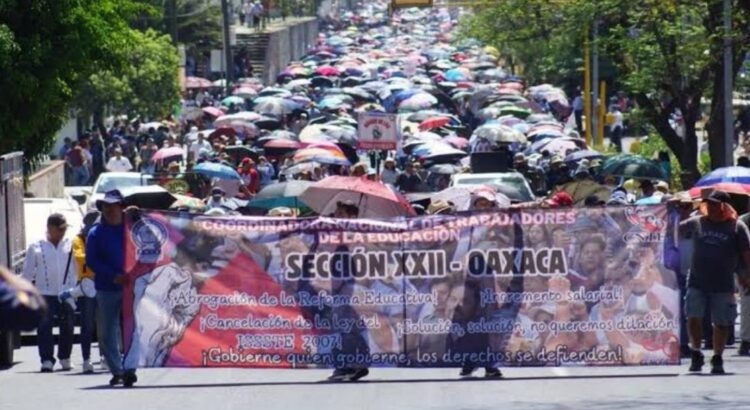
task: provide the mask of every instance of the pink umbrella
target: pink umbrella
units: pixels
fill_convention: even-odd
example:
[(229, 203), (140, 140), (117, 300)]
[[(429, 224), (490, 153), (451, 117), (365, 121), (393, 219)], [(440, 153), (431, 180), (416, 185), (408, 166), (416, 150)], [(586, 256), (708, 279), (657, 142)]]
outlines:
[(545, 144), (541, 149), (543, 151), (549, 151), (553, 155), (558, 155), (565, 156), (567, 151), (570, 150), (572, 151), (580, 149), (586, 149), (585, 141), (577, 139), (571, 138), (554, 138), (556, 139), (551, 139), (549, 143)]
[(189, 89), (204, 88), (209, 88), (213, 87), (213, 83), (209, 80), (199, 77), (186, 77), (184, 81), (185, 87)]
[(202, 111), (207, 114), (217, 118), (225, 115), (225, 112), (216, 107), (208, 106), (210, 107), (206, 107), (202, 108)]
[(315, 71), (317, 75), (324, 76), (338, 76), (340, 75), (340, 71), (336, 68), (332, 66), (322, 66), (318, 68)]
[(284, 139), (273, 139), (275, 140), (270, 140), (263, 145), (264, 149), (268, 148), (275, 149), (283, 149), (294, 150), (299, 148), (303, 145), (296, 141)]
[(415, 212), (406, 199), (401, 195), (393, 191), (384, 184), (357, 177), (332, 176), (324, 179), (308, 187), (299, 199), (320, 215), (331, 215), (336, 209), (337, 203), (343, 201), (352, 201), (359, 209), (358, 218), (384, 218), (400, 216), (414, 216)]
[(256, 97), (258, 93), (256, 89), (248, 87), (239, 87), (233, 91), (233, 95), (248, 99), (251, 99)]
[(153, 160), (158, 161), (167, 158), (175, 157), (184, 155), (184, 150), (180, 147), (170, 147), (168, 148), (163, 148), (157, 151), (152, 158)]
[(469, 144), (469, 140), (466, 139), (458, 136), (453, 135), (455, 136), (449, 136), (444, 138), (443, 141), (451, 145), (456, 148), (464, 150)]

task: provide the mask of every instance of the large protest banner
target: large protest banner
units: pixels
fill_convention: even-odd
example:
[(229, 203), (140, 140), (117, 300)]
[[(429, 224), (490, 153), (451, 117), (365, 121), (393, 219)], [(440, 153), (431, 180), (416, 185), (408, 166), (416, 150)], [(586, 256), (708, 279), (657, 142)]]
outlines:
[(523, 210), (386, 220), (314, 218), (294, 219), (235, 217), (209, 217), (172, 213), (146, 212), (127, 226), (126, 271), (132, 281), (124, 296), (126, 362), (128, 366), (247, 367), (323, 367), (346, 366), (457, 367), (463, 364), (521, 366), (679, 364), (679, 298), (675, 274), (664, 266), (665, 247), (671, 246), (667, 211), (663, 206), (647, 207)]

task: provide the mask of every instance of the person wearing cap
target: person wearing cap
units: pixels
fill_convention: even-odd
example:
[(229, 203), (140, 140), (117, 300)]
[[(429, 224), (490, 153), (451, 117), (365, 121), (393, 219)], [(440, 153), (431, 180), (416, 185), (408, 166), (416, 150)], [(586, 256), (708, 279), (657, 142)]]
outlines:
[(107, 171), (112, 172), (125, 172), (132, 171), (133, 167), (129, 159), (122, 155), (123, 153), (121, 148), (116, 148), (114, 151), (114, 156), (110, 158), (105, 167)]
[(556, 193), (549, 199), (544, 202), (544, 204), (552, 208), (573, 207), (574, 203), (572, 196), (566, 192), (562, 191)]
[(67, 371), (73, 368), (70, 359), (73, 343), (74, 321), (74, 312), (70, 305), (59, 300), (58, 295), (63, 291), (76, 285), (77, 262), (72, 254), (72, 240), (65, 237), (68, 224), (63, 214), (53, 213), (47, 219), (47, 233), (45, 238), (33, 243), (28, 246), (22, 274), (24, 278), (36, 286), (48, 306), (48, 310), (37, 331), (37, 340), (42, 372), (52, 372), (55, 364), (53, 330), (55, 316), (59, 318), (60, 327), (58, 351), (57, 357), (60, 361), (61, 369)]
[[(704, 357), (700, 350), (703, 337), (703, 319), (708, 308), (713, 322), (713, 348), (714, 354), (711, 360), (711, 374), (724, 374), (723, 360), (722, 356), (731, 326), (735, 324), (736, 304), (734, 293), (735, 289), (735, 274), (740, 258), (745, 266), (750, 266), (750, 240), (747, 226), (737, 216), (736, 212), (730, 203), (730, 196), (724, 191), (713, 191), (703, 202), (700, 207), (700, 214), (681, 222), (679, 228), (679, 241), (692, 241), (693, 249), (685, 299), (688, 332), (692, 349), (690, 372), (700, 372), (704, 363)], [(738, 272), (737, 279), (746, 294), (750, 289), (750, 285), (745, 272)]]
[(213, 187), (211, 191), (211, 197), (206, 200), (206, 204), (209, 209), (220, 208), (224, 206), (226, 202), (225, 197), (225, 192), (222, 188), (218, 187)]
[[(95, 325), (96, 298), (84, 296), (79, 297), (76, 304), (80, 307), (81, 321), (80, 338), (81, 348), (83, 360), (82, 368), (82, 372), (89, 375), (95, 371), (90, 359), (91, 346)], [(85, 250), (85, 244), (88, 234), (101, 215), (99, 211), (94, 210), (86, 214), (83, 219), (83, 226), (81, 230), (75, 237), (72, 244), (73, 256), (77, 263), (77, 281), (80, 282), (85, 279), (94, 280), (94, 271), (86, 265)]]
[(287, 207), (274, 207), (276, 208), (272, 208), (268, 213), (268, 216), (273, 217), (278, 217), (291, 218), (295, 217), (294, 212), (291, 208)]
[(472, 193), (471, 210), (487, 210), (492, 209), (496, 207), (496, 196), (488, 189), (479, 189)]
[(109, 382), (111, 386), (122, 384), (128, 387), (132, 386), (137, 380), (135, 369), (124, 369), (120, 352), (121, 338), (121, 323), (123, 292), (123, 286), (128, 283), (128, 278), (125, 274), (125, 254), (124, 199), (119, 189), (106, 192), (104, 198), (96, 201), (96, 207), (101, 213), (101, 218), (89, 231), (86, 241), (86, 265), (95, 272), (94, 278), (97, 302), (97, 326), (100, 337), (100, 345), (103, 350), (108, 367), (113, 376)]
[(385, 184), (395, 185), (398, 180), (400, 173), (397, 169), (395, 160), (392, 158), (387, 158), (384, 162), (384, 166), (381, 172), (380, 177), (381, 181)]

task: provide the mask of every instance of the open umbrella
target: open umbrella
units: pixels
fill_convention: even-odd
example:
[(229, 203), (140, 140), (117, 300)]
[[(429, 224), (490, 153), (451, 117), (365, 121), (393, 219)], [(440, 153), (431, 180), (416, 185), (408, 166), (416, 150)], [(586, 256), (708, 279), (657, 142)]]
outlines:
[(478, 191), (485, 191), (490, 193), (495, 196), (496, 205), (500, 208), (507, 208), (511, 206), (511, 201), (509, 197), (502, 193), (497, 192), (493, 186), (478, 184), (469, 184), (449, 187), (432, 195), (431, 201), (434, 202), (440, 200), (448, 201), (455, 205), (457, 211), (465, 211), (470, 209), (473, 196), (472, 194)]
[(707, 190), (710, 192), (716, 190), (725, 192), (730, 194), (743, 195), (750, 195), (750, 184), (745, 184), (733, 182), (723, 182), (712, 185), (698, 186), (691, 188), (688, 192), (691, 198), (700, 198), (703, 196), (703, 192)]
[(208, 106), (210, 107), (206, 107), (202, 108), (202, 111), (206, 114), (210, 115), (217, 118), (225, 115), (225, 112), (220, 109), (216, 107)]
[(138, 186), (122, 188), (121, 190), (126, 206), (136, 206), (143, 209), (149, 209), (166, 210), (178, 199), (174, 196), (163, 187), (156, 185), (151, 185), (147, 186)]
[(251, 99), (256, 97), (258, 93), (255, 89), (248, 87), (241, 87), (236, 89), (231, 93), (234, 95), (240, 97), (244, 99)]
[(323, 148), (305, 148), (297, 151), (292, 158), (294, 163), (303, 162), (307, 162), (314, 161), (322, 164), (335, 165), (342, 165), (347, 166), (352, 164), (343, 153)]
[(170, 209), (177, 209), (186, 208), (192, 210), (198, 211), (202, 211), (206, 209), (207, 205), (199, 198), (192, 197), (184, 195), (176, 194), (172, 194), (177, 200), (171, 204)]
[(723, 183), (731, 182), (745, 184), (750, 184), (750, 168), (735, 166), (727, 167), (718, 168), (705, 175), (696, 184), (696, 186), (708, 186)]
[(184, 155), (184, 151), (182, 147), (169, 147), (160, 149), (153, 155), (152, 159), (155, 161), (159, 161), (168, 158), (176, 157), (180, 156), (180, 157)]
[(564, 191), (571, 195), (572, 198), (575, 205), (583, 205), (586, 199), (591, 196), (596, 196), (599, 200), (608, 201), (611, 195), (610, 189), (592, 180), (583, 180), (581, 181), (576, 181), (570, 182), (560, 187), (559, 191)]
[(258, 113), (265, 115), (271, 115), (279, 118), (292, 112), (298, 106), (292, 101), (277, 97), (260, 97), (254, 100), (254, 105), (253, 110)]
[(469, 140), (465, 138), (455, 135), (451, 135), (444, 138), (443, 137), (443, 141), (458, 149), (465, 150), (469, 145)]
[(272, 184), (265, 187), (258, 192), (248, 204), (248, 207), (256, 208), (271, 209), (277, 207), (301, 208), (307, 206), (303, 201), (299, 200), (299, 196), (314, 182), (308, 181), (293, 180), (293, 181)]
[(592, 159), (601, 158), (604, 156), (600, 152), (593, 150), (579, 150), (581, 151), (576, 151), (570, 154), (565, 157), (565, 162), (577, 162), (583, 159)]
[(414, 111), (418, 111), (436, 106), (438, 103), (438, 99), (431, 94), (424, 92), (420, 92), (402, 101), (398, 106), (399, 111), (404, 112)]
[(235, 104), (233, 105), (243, 105), (245, 104), (245, 100), (241, 97), (237, 96), (230, 96), (225, 98), (221, 101), (221, 105), (228, 106)]
[(423, 144), (419, 145), (412, 149), (412, 154), (420, 159), (434, 163), (452, 162), (460, 159), (468, 155), (465, 151), (459, 150), (449, 145), (442, 142), (428, 142)]
[(462, 167), (457, 165), (451, 164), (436, 164), (427, 169), (431, 173), (445, 175), (451, 175), (459, 173), (462, 171)]
[(199, 77), (195, 77), (187, 76), (184, 81), (185, 88), (190, 89), (209, 88), (213, 87), (213, 83), (209, 80)]
[(443, 117), (437, 116), (439, 117), (432, 117), (427, 119), (423, 121), (419, 124), (419, 129), (422, 131), (428, 131), (437, 128), (443, 127), (451, 123), (451, 118), (447, 116)]
[(250, 147), (243, 145), (232, 145), (224, 148), (224, 151), (237, 161), (241, 160), (245, 158), (250, 158), (257, 162), (259, 158), (258, 152)]
[(655, 161), (647, 159), (641, 156), (628, 154), (621, 154), (606, 159), (602, 167), (601, 175), (609, 175), (618, 176), (635, 179), (651, 179), (666, 180), (666, 175), (660, 165)]
[(492, 123), (490, 124), (486, 124), (479, 127), (473, 132), (471, 140), (483, 139), (491, 142), (509, 144), (516, 142), (517, 143), (526, 143), (526, 137), (518, 131), (512, 128), (500, 124)]
[(384, 184), (356, 177), (331, 176), (324, 179), (312, 185), (300, 196), (301, 200), (320, 215), (331, 215), (336, 209), (337, 203), (343, 201), (351, 201), (358, 206), (360, 218), (384, 218), (415, 215), (414, 210), (404, 197), (393, 191)]
[(228, 166), (217, 163), (205, 162), (196, 165), (193, 169), (194, 172), (211, 178), (226, 179), (240, 179), (240, 176), (236, 170)]

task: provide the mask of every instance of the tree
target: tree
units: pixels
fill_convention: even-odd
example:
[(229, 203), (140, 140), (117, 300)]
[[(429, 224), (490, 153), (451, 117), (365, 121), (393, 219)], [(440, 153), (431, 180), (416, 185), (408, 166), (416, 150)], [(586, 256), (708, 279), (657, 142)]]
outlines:
[(106, 107), (116, 114), (140, 115), (145, 118), (162, 118), (169, 114), (173, 106), (179, 101), (180, 90), (178, 79), (178, 54), (169, 37), (150, 30), (143, 32), (136, 30), (130, 30), (130, 40), (125, 48), (118, 50), (119, 57), (127, 63), (114, 70), (106, 70), (91, 75), (87, 84), (81, 88), (76, 99), (76, 104), (86, 116), (93, 115), (98, 123), (103, 116), (102, 108)]
[(158, 30), (166, 34), (174, 35), (173, 42), (186, 45), (188, 54), (199, 56), (210, 53), (211, 49), (218, 49), (222, 47), (222, 40), (221, 11), (220, 2), (201, 0), (147, 0), (153, 7), (163, 12), (157, 15), (144, 14), (135, 22), (135, 26), (143, 30), (150, 28)]
[(117, 51), (127, 46), (130, 30), (128, 26), (129, 19), (146, 8), (132, 0), (0, 0), (0, 111), (0, 145), (5, 150), (23, 150), (27, 158), (33, 159), (48, 151), (56, 133), (61, 127), (74, 96), (74, 91), (95, 72), (117, 66), (122, 62)]
[[(565, 45), (574, 44), (580, 46), (585, 35), (589, 36), (594, 23), (599, 26), (597, 42), (602, 57), (611, 61), (616, 68), (618, 85), (633, 95), (649, 124), (664, 140), (686, 173), (683, 184), (689, 186), (699, 174), (696, 123), (702, 119), (701, 99), (705, 96), (713, 97), (708, 128), (711, 153), (715, 163), (720, 153), (716, 150), (723, 135), (721, 78), (723, 45), (722, 0), (598, 0), (594, 2), (586, 0), (550, 1), (540, 0), (509, 0), (500, 2), (468, 19), (466, 33), (496, 46), (529, 64), (540, 64), (544, 67), (566, 67), (583, 52), (566, 52)], [(750, 45), (750, 1), (734, 0), (732, 37), (735, 54), (732, 72), (737, 73)], [(670, 124), (671, 117), (678, 110), (682, 113), (685, 134), (680, 136)], [(529, 77), (536, 80), (546, 80), (532, 70), (526, 70)], [(545, 53), (547, 61), (538, 53)], [(526, 25), (517, 23), (525, 20)]]
[(510, 69), (514, 74), (522, 73), (533, 84), (552, 82), (559, 85), (580, 83), (580, 71), (583, 64), (581, 45), (583, 41), (583, 33), (569, 25), (570, 21), (565, 16), (566, 8), (559, 4), (544, 0), (507, 0), (494, 3), (491, 7), (477, 9), (475, 13), (461, 21), (460, 32), (461, 37), (475, 38), (500, 50)]

